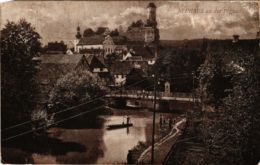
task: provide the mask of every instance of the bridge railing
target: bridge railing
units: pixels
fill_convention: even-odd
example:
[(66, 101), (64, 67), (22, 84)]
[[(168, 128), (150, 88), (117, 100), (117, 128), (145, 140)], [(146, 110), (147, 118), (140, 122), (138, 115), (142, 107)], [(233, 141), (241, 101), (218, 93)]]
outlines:
[[(123, 90), (119, 92), (118, 91), (116, 92), (111, 91), (110, 95), (113, 96), (120, 96), (124, 97), (133, 96), (140, 98), (145, 98), (152, 97), (154, 96), (154, 92), (153, 91), (137, 90)], [(166, 97), (175, 97), (188, 98), (192, 98), (192, 93), (179, 93), (181, 92), (167, 93), (158, 91), (157, 93), (157, 97), (159, 98)]]

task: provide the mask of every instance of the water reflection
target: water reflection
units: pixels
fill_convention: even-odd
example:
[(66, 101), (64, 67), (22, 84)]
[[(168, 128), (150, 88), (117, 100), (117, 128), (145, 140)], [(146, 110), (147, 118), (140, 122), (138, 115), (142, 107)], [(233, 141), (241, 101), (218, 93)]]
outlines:
[[(126, 163), (128, 150), (131, 149), (138, 144), (139, 141), (146, 142), (150, 142), (151, 138), (152, 122), (152, 112), (147, 111), (143, 110), (142, 111), (124, 110), (113, 110), (113, 115), (104, 115), (98, 116), (102, 122), (101, 127), (83, 127), (79, 129), (74, 127), (66, 128), (68, 127), (59, 127), (51, 129), (52, 137), (62, 140), (64, 142), (74, 142), (79, 144), (85, 147), (85, 150), (80, 152), (73, 150), (62, 155), (55, 155), (51, 154), (45, 155), (35, 155), (33, 156), (35, 163), (46, 163), (49, 159), (52, 164), (54, 160), (58, 163), (68, 163), (72, 164), (79, 163), (97, 163), (101, 164), (118, 163)], [(129, 116), (133, 125), (132, 127), (112, 130), (107, 130), (105, 126), (112, 124), (121, 124), (123, 121), (126, 122), (125, 116)], [(159, 125), (159, 113), (156, 118), (157, 125)]]
[[(126, 161), (126, 157), (129, 149), (133, 148), (139, 141), (146, 141), (145, 130), (146, 125), (149, 120), (141, 117), (137, 117), (133, 116), (130, 115), (131, 121), (134, 125), (132, 127), (119, 129), (111, 130), (105, 130), (105, 132), (103, 138), (105, 148), (104, 149), (104, 157), (98, 159), (97, 163), (125, 163)], [(107, 122), (105, 122), (106, 125), (113, 124), (117, 124), (122, 123), (122, 117), (124, 116), (111, 116), (106, 118)]]

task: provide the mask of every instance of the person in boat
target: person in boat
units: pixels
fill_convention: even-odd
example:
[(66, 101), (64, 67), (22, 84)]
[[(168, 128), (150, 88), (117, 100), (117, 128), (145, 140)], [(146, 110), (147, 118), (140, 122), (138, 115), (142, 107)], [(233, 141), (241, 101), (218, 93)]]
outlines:
[(127, 116), (127, 124), (131, 123), (130, 122), (130, 118), (131, 117)]
[(134, 164), (132, 153), (132, 151), (130, 150), (128, 150), (127, 159), (127, 163), (130, 164)]

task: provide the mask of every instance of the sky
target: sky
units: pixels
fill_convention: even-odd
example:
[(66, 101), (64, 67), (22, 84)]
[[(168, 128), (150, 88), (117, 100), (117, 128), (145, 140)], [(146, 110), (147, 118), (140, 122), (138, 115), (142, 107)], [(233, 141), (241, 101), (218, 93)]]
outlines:
[[(111, 29), (117, 28), (121, 25), (123, 28), (127, 28), (132, 22), (139, 19), (146, 20), (147, 15), (146, 8), (150, 1), (17, 1), (6, 2), (1, 4), (1, 30), (8, 20), (17, 22), (19, 19), (24, 18), (33, 25), (42, 37), (42, 42), (46, 43), (50, 41), (59, 41), (63, 40), (66, 42), (75, 39), (76, 28), (79, 24), (81, 31), (89, 27), (95, 29), (99, 26), (109, 27)], [(220, 1), (216, 2), (210, 1), (207, 2), (203, 1), (153, 1), (157, 7), (157, 17), (158, 27), (160, 31), (160, 38), (166, 40), (177, 40), (199, 38), (216, 38), (220, 39), (227, 38), (231, 38), (233, 34), (238, 34), (242, 38), (256, 38), (256, 32), (260, 29), (259, 18), (259, 2), (228, 2)]]

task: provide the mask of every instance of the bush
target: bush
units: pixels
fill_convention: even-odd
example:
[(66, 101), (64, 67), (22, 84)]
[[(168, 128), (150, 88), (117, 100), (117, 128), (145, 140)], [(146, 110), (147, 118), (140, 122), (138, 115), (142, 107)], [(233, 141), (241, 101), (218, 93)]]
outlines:
[(32, 130), (33, 130), (35, 134), (44, 134), (47, 128), (53, 124), (54, 122), (54, 117), (53, 115), (49, 116), (48, 115), (47, 111), (42, 109), (43, 110), (36, 110), (32, 111), (31, 116), (31, 120), (33, 121), (32, 126)]
[[(74, 71), (67, 74), (59, 79), (54, 87), (50, 93), (49, 98), (49, 102), (52, 106), (49, 112), (57, 112), (70, 107), (77, 106), (77, 107), (75, 109), (58, 114), (62, 118), (71, 116), (79, 113), (85, 111), (104, 106), (104, 101), (103, 97), (105, 93), (106, 88), (99, 85), (100, 81), (98, 77), (90, 72), (86, 71)], [(77, 105), (82, 105), (81, 107)]]

